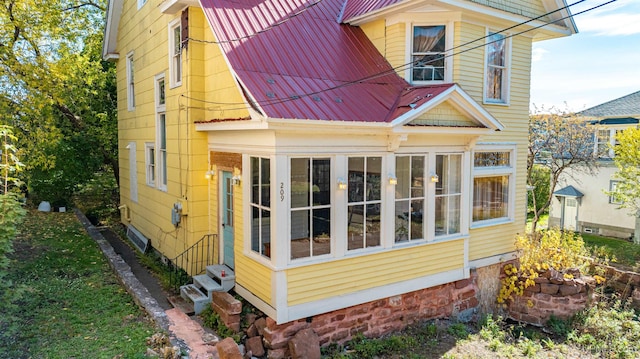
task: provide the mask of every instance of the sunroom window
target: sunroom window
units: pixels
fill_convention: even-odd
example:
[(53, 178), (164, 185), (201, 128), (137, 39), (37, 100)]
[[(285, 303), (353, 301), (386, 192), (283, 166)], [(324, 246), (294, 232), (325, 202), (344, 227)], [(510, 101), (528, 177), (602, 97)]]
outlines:
[(425, 195), (424, 170), (427, 164), (426, 156), (398, 156), (396, 159), (396, 173), (397, 179), (395, 201), (395, 243), (419, 240), (425, 238), (423, 222), (425, 207)]
[(509, 218), (510, 204), (511, 181), (513, 173), (513, 167), (511, 161), (511, 151), (483, 151), (474, 153), (473, 203), (472, 212), (472, 219), (474, 223), (492, 220)]
[(348, 235), (348, 250), (353, 250), (378, 246), (381, 244), (380, 232), (381, 208), (382, 203), (381, 198), (381, 181), (382, 161), (382, 157), (351, 157), (348, 161), (348, 202), (347, 213)]
[(270, 238), (271, 230), (270, 185), (270, 161), (268, 158), (250, 157), (251, 175), (251, 199), (250, 203), (251, 211), (251, 250), (268, 258), (271, 258), (271, 243)]
[(462, 178), (461, 174), (462, 164), (462, 155), (458, 154), (447, 154), (443, 155), (436, 155), (436, 159), (435, 172), (437, 179), (435, 194), (435, 236), (442, 236), (460, 233), (461, 227), (461, 216)]
[(331, 160), (327, 158), (292, 158), (290, 183), (291, 193), (291, 213), (290, 245), (291, 259), (306, 258), (329, 254), (331, 250)]
[(443, 24), (436, 26), (414, 26), (412, 40), (412, 69), (411, 73), (412, 81), (441, 81), (445, 80), (445, 74), (446, 28)]

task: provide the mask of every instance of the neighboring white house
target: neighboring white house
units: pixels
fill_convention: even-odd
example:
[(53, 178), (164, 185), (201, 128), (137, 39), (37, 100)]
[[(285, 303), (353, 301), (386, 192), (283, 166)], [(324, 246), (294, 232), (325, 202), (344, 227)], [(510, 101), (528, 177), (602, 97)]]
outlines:
[(633, 237), (637, 219), (628, 209), (619, 209), (620, 202), (614, 197), (608, 195), (604, 192), (614, 190), (617, 183), (614, 175), (618, 169), (613, 162), (614, 150), (608, 145), (615, 146), (616, 142), (615, 134), (630, 127), (638, 126), (640, 115), (640, 91), (625, 96), (582, 111), (578, 114), (585, 117), (587, 121), (597, 126), (594, 136), (594, 153), (600, 153), (599, 164), (595, 174), (591, 175), (577, 169), (570, 169), (564, 173), (554, 191), (554, 199), (550, 208), (549, 225), (577, 231), (621, 238), (629, 238)]

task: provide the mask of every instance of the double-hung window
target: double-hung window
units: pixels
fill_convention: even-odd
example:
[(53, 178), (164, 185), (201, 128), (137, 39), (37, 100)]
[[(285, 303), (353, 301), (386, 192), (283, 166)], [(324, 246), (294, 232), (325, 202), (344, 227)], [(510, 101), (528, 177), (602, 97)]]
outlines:
[(157, 185), (159, 189), (163, 190), (167, 190), (167, 152), (166, 129), (166, 113), (159, 113), (157, 116), (157, 154), (158, 158), (157, 163), (157, 169), (158, 173), (157, 177)]
[(612, 192), (609, 197), (609, 203), (619, 205), (623, 203), (621, 199), (614, 194), (618, 188), (619, 182), (620, 181), (612, 180), (610, 182), (610, 189), (609, 187), (610, 192)]
[(411, 58), (412, 65), (411, 70), (411, 82), (441, 81), (445, 81), (445, 76), (446, 52), (447, 41), (446, 36), (446, 29), (445, 25), (439, 25), (435, 26), (413, 26)]
[(271, 256), (270, 240), (271, 230), (270, 174), (270, 158), (252, 157), (250, 159), (251, 187), (251, 198), (250, 202), (251, 212), (251, 250), (268, 258), (272, 257)]
[(155, 186), (156, 177), (155, 170), (156, 170), (155, 145), (154, 143), (145, 143), (145, 147), (146, 179), (146, 184), (150, 186)]
[(486, 151), (482, 150), (474, 152), (474, 159), (473, 163), (474, 167), (473, 187), (472, 210), (472, 222), (475, 224), (503, 222), (511, 218), (512, 203), (513, 177), (514, 172), (512, 156), (512, 151), (507, 150)]
[(610, 156), (609, 152), (610, 134), (610, 129), (598, 129), (596, 135), (596, 143), (595, 148), (597, 157), (602, 158), (609, 158)]
[(291, 259), (307, 258), (330, 254), (331, 250), (332, 231), (331, 224), (331, 158), (291, 158), (290, 169), (290, 189), (291, 193), (290, 200), (290, 251)]
[(180, 86), (182, 81), (182, 34), (181, 19), (179, 18), (170, 23), (169, 28), (169, 58), (170, 86), (173, 87)]
[(462, 154), (436, 154), (435, 172), (436, 176), (433, 181), (436, 181), (435, 200), (435, 237), (455, 234), (461, 232), (461, 209), (462, 187)]
[(380, 234), (381, 212), (381, 187), (382, 157), (350, 157), (348, 160), (348, 179), (347, 234), (348, 250), (354, 250), (371, 247), (380, 246), (381, 242)]
[(505, 34), (490, 32), (487, 37), (486, 54), (485, 95), (485, 102), (490, 103), (499, 103), (503, 104), (508, 102), (508, 69), (507, 65), (508, 57), (508, 43)]
[(135, 89), (134, 66), (134, 56), (133, 52), (129, 52), (131, 53), (127, 54), (126, 61), (127, 85), (127, 103), (129, 112), (135, 110)]

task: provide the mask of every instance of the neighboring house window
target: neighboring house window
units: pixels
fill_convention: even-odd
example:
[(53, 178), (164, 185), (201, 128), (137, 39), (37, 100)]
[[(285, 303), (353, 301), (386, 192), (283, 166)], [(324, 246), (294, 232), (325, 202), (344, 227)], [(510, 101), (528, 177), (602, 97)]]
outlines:
[(152, 143), (145, 143), (145, 156), (146, 178), (146, 184), (151, 186), (155, 186), (155, 161), (156, 163), (155, 145)]
[(595, 148), (597, 157), (602, 158), (610, 158), (609, 152), (609, 148), (610, 138), (611, 137), (609, 129), (598, 129), (596, 135), (596, 146)]
[(511, 151), (481, 151), (474, 153), (473, 201), (472, 204), (472, 221), (475, 223), (492, 220), (501, 219), (505, 220), (510, 218), (510, 209), (512, 200), (510, 196), (514, 171), (511, 156)]
[(271, 224), (270, 193), (270, 161), (268, 158), (250, 157), (251, 189), (251, 199), (250, 203), (251, 211), (251, 250), (270, 259), (271, 252), (270, 244)]
[(127, 96), (128, 110), (132, 112), (135, 108), (135, 87), (134, 68), (134, 64), (133, 51), (127, 55), (126, 59), (127, 87)]
[(395, 243), (425, 239), (423, 224), (423, 220), (425, 208), (425, 191), (424, 174), (427, 161), (426, 156), (396, 156), (396, 169), (397, 183), (395, 187)]
[(166, 136), (166, 113), (158, 113), (157, 116), (157, 169), (158, 172), (157, 177), (157, 185), (159, 189), (163, 190), (167, 190), (167, 159)]
[(485, 94), (485, 102), (492, 103), (507, 103), (508, 79), (507, 56), (507, 41), (505, 35), (497, 33), (489, 32), (487, 39), (486, 54)]
[[(609, 203), (618, 205), (622, 204), (622, 200), (617, 197), (614, 195), (610, 195), (609, 198)], [(610, 189), (609, 187), (610, 192), (615, 192), (617, 189), (619, 181), (612, 181), (614, 180), (610, 181)]]
[(182, 42), (181, 23), (181, 19), (177, 19), (169, 24), (169, 62), (170, 82), (170, 86), (173, 87), (180, 86), (182, 81)]
[(381, 244), (380, 232), (381, 210), (381, 187), (382, 157), (349, 157), (348, 162), (348, 205), (347, 210), (348, 250), (353, 250), (378, 246)]
[(447, 42), (446, 39), (446, 28), (443, 24), (436, 26), (413, 26), (411, 54), (412, 60), (411, 76), (412, 82), (441, 81), (445, 81), (446, 51)]
[(435, 201), (435, 237), (460, 233), (461, 229), (461, 208), (462, 186), (462, 154), (444, 154), (442, 155), (436, 155), (435, 173), (439, 179), (436, 184)]
[(314, 257), (331, 253), (331, 235), (332, 231), (331, 224), (331, 160), (327, 158), (292, 158), (290, 169), (291, 173), (290, 182), (291, 200), (290, 241), (291, 259)]

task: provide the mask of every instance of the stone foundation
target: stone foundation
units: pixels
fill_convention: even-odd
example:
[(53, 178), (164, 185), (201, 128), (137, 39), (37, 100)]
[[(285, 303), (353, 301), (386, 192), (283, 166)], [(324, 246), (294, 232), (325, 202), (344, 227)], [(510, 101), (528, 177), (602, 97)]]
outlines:
[(264, 342), (267, 349), (269, 358), (284, 358), (289, 356), (289, 342), (299, 331), (310, 328), (316, 333), (321, 346), (331, 343), (343, 344), (359, 334), (369, 337), (378, 337), (393, 332), (401, 330), (412, 324), (425, 320), (440, 318), (456, 317), (466, 320), (475, 319), (479, 302), (477, 296), (478, 288), (476, 284), (478, 276), (476, 271), (472, 271), (471, 278), (387, 298), (315, 316), (307, 320), (303, 319), (279, 325), (272, 318), (266, 318), (266, 327), (264, 331)]
[(606, 286), (610, 288), (614, 291), (619, 294), (620, 300), (624, 301), (630, 299), (631, 301), (631, 305), (635, 308), (640, 308), (640, 273), (622, 270), (609, 266), (599, 266), (604, 269), (604, 276), (606, 279)]

